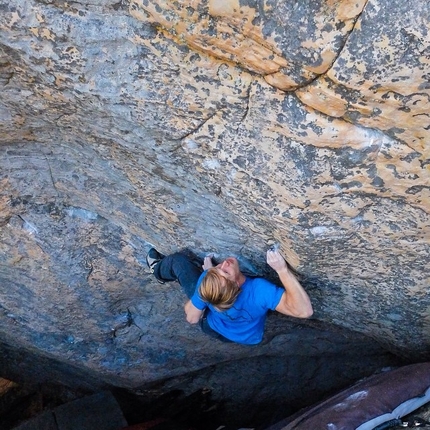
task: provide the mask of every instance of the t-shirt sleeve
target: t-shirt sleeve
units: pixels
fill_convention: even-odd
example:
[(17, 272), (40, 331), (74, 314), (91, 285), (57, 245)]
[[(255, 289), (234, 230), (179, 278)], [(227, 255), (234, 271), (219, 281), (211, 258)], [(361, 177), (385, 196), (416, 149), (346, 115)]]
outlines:
[(195, 290), (193, 296), (191, 297), (191, 301), (194, 306), (199, 310), (203, 310), (207, 307), (207, 303), (202, 300), (199, 294), (199, 287), (203, 279), (207, 272), (208, 271), (204, 271), (199, 278), (197, 282)]
[(285, 289), (277, 286), (266, 280), (259, 277), (259, 286), (258, 290), (259, 298), (266, 309), (275, 310), (281, 299), (281, 298), (285, 291)]

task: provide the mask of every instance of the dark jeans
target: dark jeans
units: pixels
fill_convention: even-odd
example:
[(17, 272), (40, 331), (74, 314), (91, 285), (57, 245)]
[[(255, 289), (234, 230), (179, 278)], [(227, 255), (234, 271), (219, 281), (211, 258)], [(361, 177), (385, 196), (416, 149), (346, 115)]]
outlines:
[(167, 256), (160, 261), (154, 268), (154, 274), (157, 279), (165, 281), (178, 281), (189, 299), (194, 293), (198, 279), (203, 271), (202, 268), (193, 263), (188, 256), (179, 252)]
[[(188, 298), (191, 299), (195, 291), (198, 279), (203, 271), (203, 269), (192, 262), (186, 254), (178, 252), (167, 256), (160, 261), (154, 268), (154, 274), (157, 279), (165, 281), (178, 281)], [(203, 332), (208, 335), (224, 342), (232, 342), (218, 333), (211, 328), (208, 323), (206, 317), (208, 311), (207, 308), (204, 315), (200, 322), (200, 326)]]

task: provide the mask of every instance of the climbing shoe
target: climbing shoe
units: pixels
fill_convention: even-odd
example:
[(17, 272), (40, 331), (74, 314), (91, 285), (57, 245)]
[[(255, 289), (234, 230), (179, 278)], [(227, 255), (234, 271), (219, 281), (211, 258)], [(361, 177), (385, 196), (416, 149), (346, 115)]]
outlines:
[[(155, 265), (161, 261), (165, 256), (157, 251), (155, 248), (151, 248), (148, 252), (146, 259), (147, 264), (150, 271), (150, 273), (154, 274), (154, 269)], [(162, 281), (157, 278), (157, 280), (161, 283), (165, 283)]]

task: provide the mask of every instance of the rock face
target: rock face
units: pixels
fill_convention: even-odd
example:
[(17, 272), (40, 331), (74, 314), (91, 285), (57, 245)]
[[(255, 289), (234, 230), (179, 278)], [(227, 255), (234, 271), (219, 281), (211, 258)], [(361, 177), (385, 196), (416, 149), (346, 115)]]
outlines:
[[(201, 370), (203, 376), (218, 363), (253, 361), (253, 369), (263, 366), (257, 357), (303, 356), (310, 361), (322, 354), (357, 356), (369, 337), (375, 342), (368, 355), (376, 355), (380, 345), (412, 361), (430, 356), (430, 305), (428, 281), (430, 209), (429, 196), (429, 27), (430, 7), (427, 1), (277, 1), (255, 2), (228, 0), (167, 2), (147, 0), (113, 1), (12, 0), (0, 2), (0, 185), (1, 264), (0, 341), (96, 372), (102, 380), (133, 387)], [(274, 315), (269, 318), (265, 344), (253, 349), (215, 343), (184, 322), (182, 306), (185, 299), (177, 284), (159, 286), (147, 272), (143, 258), (152, 245), (167, 253), (187, 246), (200, 257), (211, 250), (218, 259), (236, 254), (247, 272), (272, 276), (263, 260), (266, 247), (277, 242), (290, 263), (298, 271), (316, 310), (311, 322), (299, 323)], [(372, 367), (365, 359), (356, 377)], [(316, 336), (324, 346), (311, 349)]]

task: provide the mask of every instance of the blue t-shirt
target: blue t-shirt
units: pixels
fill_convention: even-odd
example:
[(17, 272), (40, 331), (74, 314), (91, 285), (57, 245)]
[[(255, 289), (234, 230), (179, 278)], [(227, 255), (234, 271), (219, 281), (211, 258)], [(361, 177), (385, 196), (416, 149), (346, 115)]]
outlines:
[(192, 304), (201, 311), (208, 307), (210, 311), (207, 316), (207, 320), (211, 328), (233, 342), (245, 344), (257, 344), (261, 342), (264, 332), (264, 328), (267, 312), (270, 310), (274, 310), (279, 303), (282, 295), (285, 291), (284, 289), (276, 286), (263, 278), (246, 278), (245, 282), (241, 287), (241, 291), (232, 307), (227, 310), (220, 311), (210, 304), (203, 301), (198, 293), (198, 289), (203, 278), (206, 274), (206, 270), (199, 278), (195, 292), (191, 300)]

